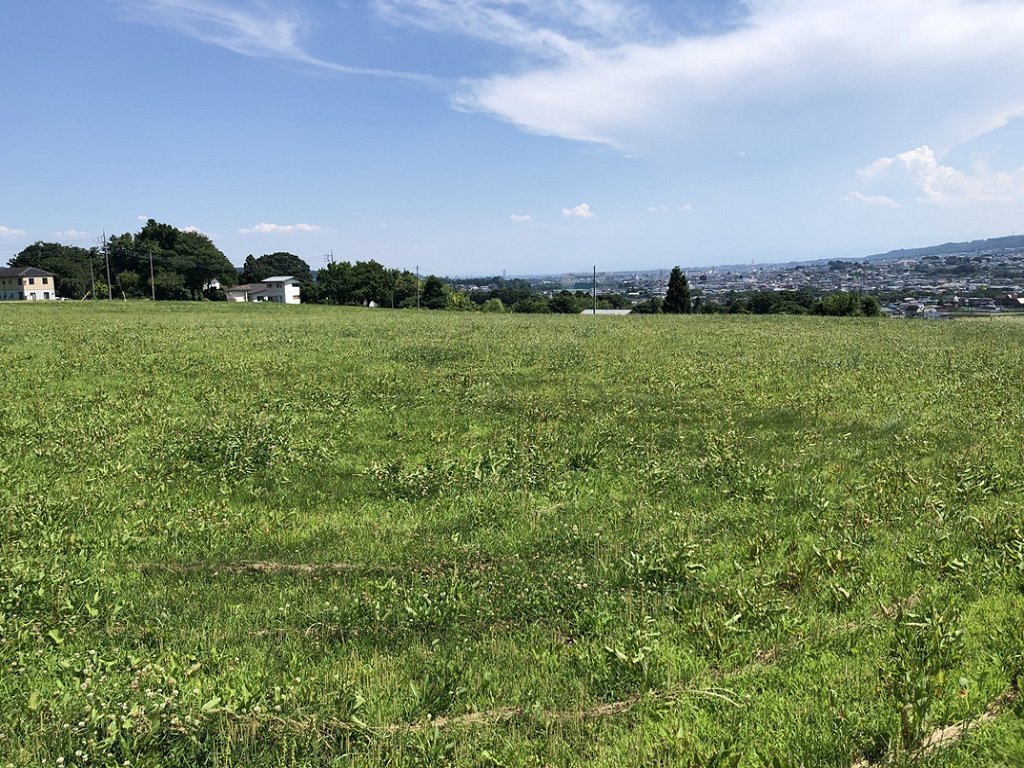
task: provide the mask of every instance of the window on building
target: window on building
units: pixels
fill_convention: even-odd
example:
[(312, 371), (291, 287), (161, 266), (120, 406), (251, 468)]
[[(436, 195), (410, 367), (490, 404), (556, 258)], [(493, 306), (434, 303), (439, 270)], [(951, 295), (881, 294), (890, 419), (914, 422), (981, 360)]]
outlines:
[(34, 278), (29, 278), (29, 285), (34, 285)]

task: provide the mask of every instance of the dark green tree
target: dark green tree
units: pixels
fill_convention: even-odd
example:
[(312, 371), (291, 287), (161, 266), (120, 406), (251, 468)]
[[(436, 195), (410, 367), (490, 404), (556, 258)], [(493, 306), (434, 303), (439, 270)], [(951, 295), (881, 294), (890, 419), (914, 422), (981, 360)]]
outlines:
[[(393, 300), (399, 293), (397, 284), (401, 275), (397, 270), (388, 270), (374, 260), (366, 262), (358, 261), (354, 263), (331, 261), (317, 272), (316, 284), (303, 282), (303, 302), (343, 305), (368, 305), (372, 303), (382, 307), (398, 306), (405, 295), (399, 296), (399, 300), (393, 304)], [(415, 277), (411, 276), (412, 282), (411, 291), (414, 298), (416, 293)]]
[(871, 317), (876, 317), (881, 316), (881, 307), (880, 303), (876, 297), (870, 295), (866, 295), (861, 298), (861, 311), (864, 316)]
[(814, 308), (814, 314), (833, 316), (858, 316), (862, 314), (862, 307), (861, 298), (858, 294), (850, 292), (837, 292), (824, 297)]
[(515, 313), (540, 314), (551, 312), (550, 303), (546, 297), (538, 293), (534, 293), (512, 305), (511, 310)]
[[(227, 286), (237, 283), (238, 274), (236, 269), (206, 235), (193, 231), (184, 231), (167, 224), (160, 224), (151, 218), (135, 238), (136, 249), (147, 251), (146, 245), (156, 246), (157, 251), (154, 255), (154, 270), (160, 272), (175, 272), (180, 275), (185, 289), (192, 299), (201, 299), (204, 288), (214, 279)], [(147, 264), (142, 263), (143, 273), (148, 284)]]
[(241, 277), (242, 283), (258, 283), (272, 276), (293, 276), (301, 282), (313, 282), (313, 277), (309, 264), (296, 255), (288, 252), (276, 252), (255, 258), (250, 254), (245, 261)]
[(440, 278), (430, 274), (423, 283), (421, 299), (421, 307), (434, 310), (446, 309), (450, 302), (450, 291)]
[(190, 299), (190, 293), (183, 275), (177, 272), (167, 271), (162, 271), (155, 275), (155, 294), (157, 300), (184, 301)]
[(358, 261), (353, 265), (354, 302), (360, 304), (368, 305), (372, 302), (379, 306), (389, 306), (395, 276), (374, 260), (366, 262)]
[(632, 303), (624, 296), (620, 294), (608, 293), (598, 295), (598, 303), (597, 305), (599, 309), (632, 309)]
[[(56, 243), (48, 243), (39, 241), (24, 249), (8, 262), (10, 267), (33, 267), (55, 274), (55, 289), (59, 296), (71, 299), (82, 299), (91, 291), (92, 279), (96, 281), (97, 293), (106, 296), (106, 287), (104, 265), (102, 254), (95, 248), (88, 249)], [(90, 276), (90, 261), (93, 269)]]
[(755, 314), (778, 314), (783, 312), (783, 303), (782, 299), (778, 293), (771, 291), (760, 291), (749, 299), (749, 310)]
[[(482, 304), (488, 300), (495, 298), (501, 300), (503, 304), (506, 308), (511, 307), (517, 302), (530, 297), (534, 292), (527, 288), (516, 287), (512, 288), (506, 287), (501, 287), (493, 290), (485, 291), (476, 291), (471, 294), (471, 299), (478, 304)], [(517, 280), (517, 283), (525, 281)]]
[(663, 300), (658, 297), (653, 297), (647, 301), (639, 302), (633, 306), (633, 314), (659, 314), (663, 313)]
[(392, 290), (391, 306), (395, 308), (417, 308), (417, 298), (420, 287), (419, 281), (414, 273), (407, 270), (400, 271), (393, 271), (394, 281), (394, 286)]
[[(239, 273), (208, 237), (197, 232), (180, 230), (170, 225), (162, 224), (150, 219), (136, 236), (128, 233), (111, 238), (108, 244), (108, 252), (115, 291), (129, 298), (150, 296), (154, 288), (158, 299), (202, 299), (204, 290), (214, 278), (226, 287), (236, 284)], [(151, 284), (150, 275), (151, 263), (155, 278)]]
[(355, 279), (353, 273), (352, 265), (346, 261), (339, 262), (331, 261), (317, 272), (317, 282), (322, 303), (341, 305), (346, 305), (354, 303), (355, 287)]
[(578, 314), (582, 312), (586, 305), (581, 299), (571, 292), (567, 290), (563, 290), (552, 296), (548, 303), (551, 312), (559, 314)]
[(673, 314), (688, 314), (692, 312), (689, 289), (686, 277), (677, 265), (671, 271), (666, 295), (664, 301), (663, 312)]
[(322, 304), (327, 303), (321, 286), (314, 282), (302, 282), (300, 285), (300, 300), (302, 304)]

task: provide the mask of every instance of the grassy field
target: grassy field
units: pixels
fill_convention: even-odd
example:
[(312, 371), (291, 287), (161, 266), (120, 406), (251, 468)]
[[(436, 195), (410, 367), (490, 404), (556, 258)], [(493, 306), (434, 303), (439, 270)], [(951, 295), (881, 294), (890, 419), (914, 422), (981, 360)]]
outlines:
[[(993, 766), (1024, 764), (1024, 717), (1017, 688), (1024, 662), (1024, 324), (936, 323), (789, 317), (578, 317), (392, 312), (303, 307), (97, 303), (0, 307), (0, 766), (550, 765)], [(962, 723), (940, 747), (930, 748), (945, 727)]]

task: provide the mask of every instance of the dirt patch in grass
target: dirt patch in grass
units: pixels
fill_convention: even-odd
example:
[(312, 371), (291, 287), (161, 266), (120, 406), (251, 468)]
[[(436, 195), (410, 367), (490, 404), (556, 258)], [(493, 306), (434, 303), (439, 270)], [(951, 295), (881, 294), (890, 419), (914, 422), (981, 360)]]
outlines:
[(207, 572), (214, 576), (223, 573), (237, 575), (253, 574), (284, 575), (309, 575), (376, 572), (397, 572), (397, 568), (390, 566), (370, 566), (352, 563), (290, 563), (267, 561), (243, 561), (245, 562), (216, 564), (202, 563), (139, 563), (132, 567), (142, 571), (159, 571), (182, 574)]
[(996, 699), (978, 716), (934, 730), (924, 737), (917, 748), (906, 753), (901, 750), (895, 750), (876, 762), (861, 760), (853, 764), (852, 768), (869, 768), (876, 765), (891, 765), (905, 755), (911, 763), (941, 750), (955, 746), (969, 732), (996, 719), (1001, 711), (1019, 695), (1018, 690), (1014, 687)]

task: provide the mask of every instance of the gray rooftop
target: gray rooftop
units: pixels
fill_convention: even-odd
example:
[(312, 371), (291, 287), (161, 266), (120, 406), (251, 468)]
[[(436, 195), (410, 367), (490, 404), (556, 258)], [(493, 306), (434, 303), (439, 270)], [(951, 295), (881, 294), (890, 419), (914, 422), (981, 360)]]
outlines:
[(0, 269), (0, 277), (48, 277), (53, 276), (55, 274), (32, 267), (6, 267)]

